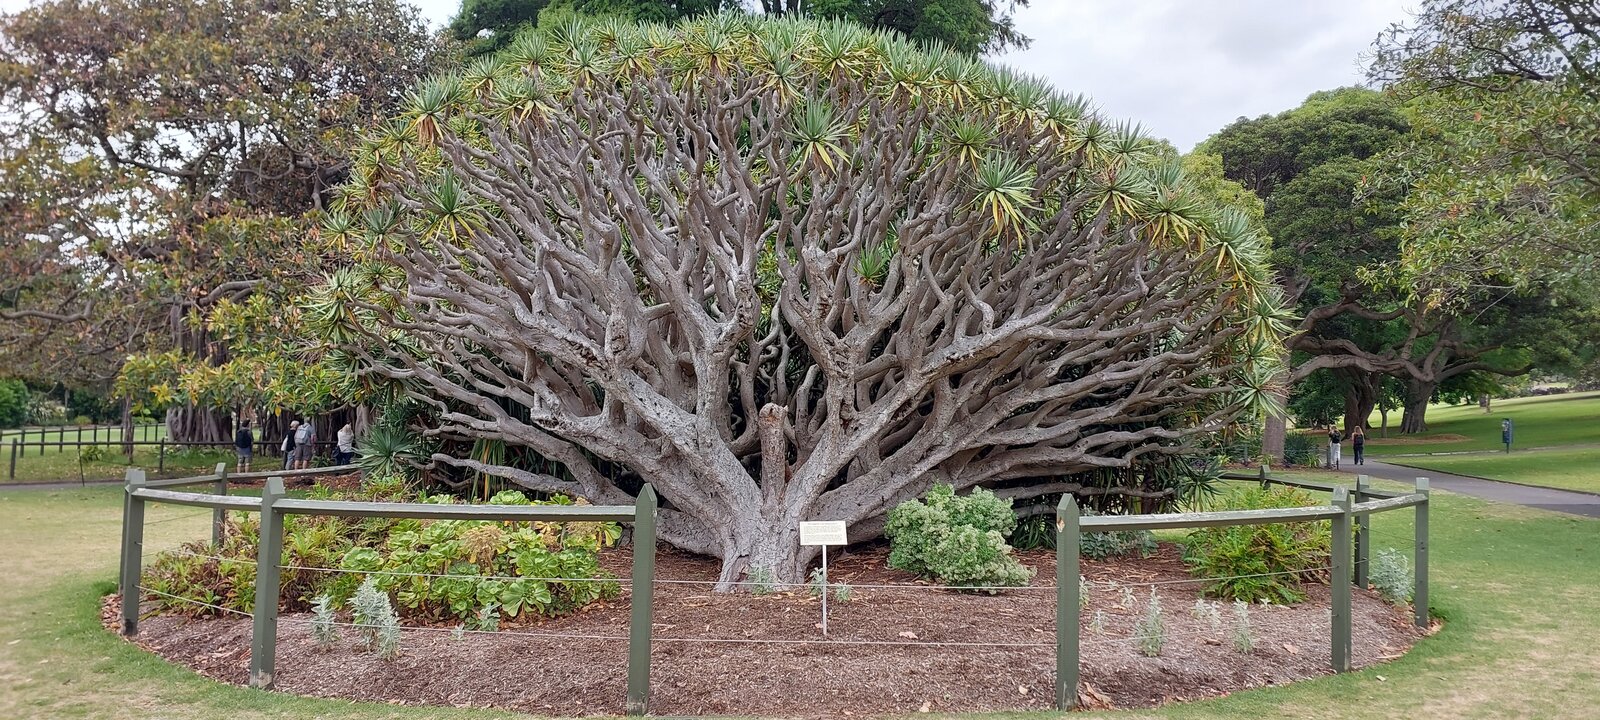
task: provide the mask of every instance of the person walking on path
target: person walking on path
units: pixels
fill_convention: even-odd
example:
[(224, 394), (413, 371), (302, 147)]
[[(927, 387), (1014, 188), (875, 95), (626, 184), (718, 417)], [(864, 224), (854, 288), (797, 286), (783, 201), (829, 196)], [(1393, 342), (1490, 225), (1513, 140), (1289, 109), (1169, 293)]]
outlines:
[(1364, 465), (1364, 451), (1365, 437), (1363, 429), (1359, 424), (1353, 428), (1350, 438), (1353, 447), (1354, 455), (1354, 464), (1358, 466)]
[(236, 472), (243, 473), (250, 471), (253, 452), (254, 439), (249, 420), (242, 420), (234, 440), (234, 445), (236, 453)]
[(293, 463), (296, 457), (296, 437), (300, 423), (298, 420), (292, 420), (282, 442), (280, 449), (284, 453), (283, 469), (286, 470), (292, 469)]
[(306, 418), (301, 421), (294, 438), (296, 458), (295, 469), (310, 469), (315, 448), (315, 432), (313, 424), (310, 419)]
[(1340, 465), (1342, 436), (1336, 427), (1331, 424), (1328, 427), (1328, 438), (1329, 442), (1328, 453), (1328, 467), (1331, 469), (1337, 469)]
[(335, 465), (346, 465), (351, 462), (355, 453), (353, 428), (350, 423), (345, 423), (336, 433), (336, 448)]

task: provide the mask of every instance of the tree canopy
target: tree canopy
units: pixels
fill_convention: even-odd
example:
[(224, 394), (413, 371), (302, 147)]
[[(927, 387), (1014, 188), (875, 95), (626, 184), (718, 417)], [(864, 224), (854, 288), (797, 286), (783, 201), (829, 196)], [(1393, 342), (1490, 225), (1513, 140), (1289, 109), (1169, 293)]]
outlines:
[[(12, 271), (0, 274), (0, 348), (6, 368), (49, 378), (116, 374), (131, 354), (149, 377), (159, 365), (173, 382), (139, 386), (141, 394), (180, 405), (171, 427), (176, 439), (227, 439), (227, 428), (175, 382), (185, 370), (212, 373), (234, 361), (223, 338), (244, 337), (243, 326), (224, 330), (217, 323), (235, 321), (282, 328), (294, 320), (287, 296), (319, 274), (324, 250), (308, 244), (302, 214), (319, 212), (349, 172), (349, 150), (362, 127), (393, 112), (411, 82), (448, 55), (412, 7), (392, 0), (157, 2), (151, 0), (56, 0), (0, 18), (0, 163), (6, 180), (0, 186), (0, 266)], [(235, 367), (236, 395), (262, 388), (270, 366), (285, 371), (299, 364), (279, 344), (275, 360)], [(250, 341), (269, 346), (269, 337), (256, 332)]]
[[(757, 566), (798, 582), (808, 557), (794, 539), (798, 520), (825, 518), (850, 521), (856, 536), (872, 536), (891, 506), (942, 481), (958, 488), (1010, 482), (1020, 498), (1077, 489), (1070, 475), (1185, 452), (1185, 441), (1260, 411), (1265, 380), (1276, 372), (1283, 315), (1266, 266), (1266, 248), (1242, 212), (1216, 206), (1155, 142), (1093, 116), (1084, 100), (951, 51), (924, 52), (895, 34), (843, 23), (719, 14), (665, 28), (579, 23), (521, 37), (489, 63), (424, 84), (406, 113), (365, 142), (326, 235), (347, 238), (359, 262), (333, 276), (310, 305), (331, 310), (317, 327), (357, 375), (383, 377), (432, 410), (439, 435), (484, 439), (530, 449), (548, 463), (503, 464), (435, 455), (435, 461), (499, 475), (532, 488), (615, 502), (646, 481), (663, 496), (662, 538), (724, 559), (724, 583)], [(1138, 486), (1095, 491), (1146, 493)]]
[(1600, 49), (1600, 7), (1590, 0), (1425, 0), (1410, 23), (1396, 25), (1378, 39), (1371, 55), (1370, 79), (1410, 102), (1419, 133), (1389, 154), (1372, 184), (1408, 187), (1403, 209), (1406, 238), (1395, 278), (1437, 303), (1455, 302), (1452, 291), (1464, 288), (1525, 288), (1544, 281), (1593, 283), (1600, 253)]
[[(1015, 27), (1012, 16), (1016, 8), (1027, 4), (1027, 0), (763, 0), (752, 9), (769, 16), (801, 16), (849, 20), (870, 28), (890, 30), (917, 42), (932, 43), (969, 55), (1000, 52), (1029, 45), (1030, 40)], [(741, 0), (464, 0), (449, 30), (456, 39), (473, 42), (472, 55), (502, 49), (519, 30), (541, 24), (539, 15), (549, 8), (544, 27), (565, 23), (571, 14), (655, 23), (670, 23), (712, 12), (746, 10)]]

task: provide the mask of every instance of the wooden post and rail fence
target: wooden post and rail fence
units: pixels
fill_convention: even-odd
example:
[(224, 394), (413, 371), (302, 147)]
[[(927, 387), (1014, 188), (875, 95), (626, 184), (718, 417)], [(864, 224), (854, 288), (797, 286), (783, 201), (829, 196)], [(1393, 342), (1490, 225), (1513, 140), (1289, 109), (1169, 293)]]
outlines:
[[(176, 442), (159, 436), (156, 440), (124, 442), (119, 439), (82, 441), (47, 440), (23, 441), (20, 436), (12, 439), (9, 444), (8, 480), (15, 480), (18, 457), (26, 458), (30, 448), (37, 448), (36, 454), (41, 456), (51, 448), (63, 453), (69, 448), (96, 447), (114, 447), (125, 455), (129, 464), (133, 462), (133, 450), (138, 447), (157, 447), (157, 474), (165, 473), (165, 464), (169, 451), (190, 447), (229, 449), (234, 447), (233, 441), (206, 441)], [(269, 461), (274, 458), (282, 460), (282, 455), (278, 449), (282, 439), (275, 441), (258, 440), (253, 445), (254, 454)], [(330, 457), (337, 441), (319, 440), (312, 443), (317, 453)]]
[[(284, 518), (290, 515), (480, 520), (515, 522), (630, 522), (634, 524), (625, 712), (642, 716), (648, 709), (652, 631), (657, 497), (647, 484), (633, 506), (461, 505), (298, 499), (285, 495), (284, 479), (352, 471), (352, 466), (229, 475), (224, 462), (211, 475), (167, 480), (147, 480), (142, 470), (127, 471), (120, 576), (121, 632), (130, 637), (138, 632), (145, 507), (150, 501), (213, 509), (212, 542), (220, 543), (229, 511), (261, 513), (260, 545), (258, 549), (249, 682), (252, 687), (272, 689), (275, 675), (280, 569)], [(1330, 665), (1337, 673), (1351, 670), (1352, 587), (1365, 584), (1371, 514), (1414, 508), (1414, 620), (1419, 627), (1428, 625), (1428, 529), (1429, 491), (1427, 478), (1418, 478), (1411, 493), (1373, 489), (1362, 476), (1353, 490), (1339, 485), (1274, 478), (1263, 468), (1259, 474), (1225, 474), (1223, 478), (1285, 485), (1330, 493), (1328, 505), (1297, 508), (1204, 512), (1159, 515), (1081, 516), (1074, 495), (1064, 495), (1056, 510), (1056, 708), (1064, 710), (1077, 707), (1079, 690), (1081, 533), (1090, 532), (1156, 530), (1330, 520), (1332, 527)], [(264, 479), (262, 497), (227, 495), (230, 481)], [(174, 487), (209, 484), (211, 493), (176, 491)]]

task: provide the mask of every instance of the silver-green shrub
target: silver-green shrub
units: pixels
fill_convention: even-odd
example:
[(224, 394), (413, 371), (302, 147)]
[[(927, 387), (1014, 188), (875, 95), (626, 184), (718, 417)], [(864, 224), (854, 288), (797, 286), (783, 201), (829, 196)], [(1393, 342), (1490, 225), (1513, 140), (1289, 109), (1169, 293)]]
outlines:
[(1234, 624), (1232, 637), (1235, 650), (1242, 654), (1250, 653), (1255, 645), (1249, 618), (1249, 604), (1242, 601), (1234, 601), (1233, 606)]
[(312, 605), (313, 617), (311, 623), (311, 634), (319, 649), (328, 650), (338, 638), (334, 603), (332, 597), (327, 594), (321, 594), (314, 599)]
[(1140, 652), (1149, 657), (1159, 656), (1165, 643), (1166, 628), (1162, 615), (1162, 610), (1158, 593), (1152, 589), (1144, 617), (1135, 626), (1135, 643)]
[(1410, 560), (1405, 554), (1392, 548), (1384, 548), (1372, 559), (1369, 571), (1369, 582), (1386, 601), (1398, 605), (1410, 601), (1414, 591), (1414, 581)]
[(350, 601), (355, 623), (358, 627), (365, 647), (385, 659), (392, 659), (399, 654), (400, 637), (399, 620), (387, 593), (379, 588), (376, 576), (368, 575)]

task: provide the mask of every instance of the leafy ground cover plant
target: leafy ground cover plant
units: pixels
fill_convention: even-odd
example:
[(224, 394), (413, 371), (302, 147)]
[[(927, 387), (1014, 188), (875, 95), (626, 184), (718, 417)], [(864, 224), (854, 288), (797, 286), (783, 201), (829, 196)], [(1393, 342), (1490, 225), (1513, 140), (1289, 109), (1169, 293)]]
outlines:
[[(1154, 537), (1150, 531), (1121, 531), (1085, 532), (1081, 533), (1080, 552), (1084, 557), (1100, 559), (1137, 553), (1142, 557), (1148, 557), (1157, 547)], [(1082, 513), (1085, 516), (1095, 516), (1101, 514), (1091, 509), (1085, 508)]]
[[(362, 583), (369, 581), (396, 600), (399, 615), (421, 619), (479, 622), (490, 607), (497, 618), (516, 618), (528, 613), (546, 616), (561, 615), (620, 592), (617, 582), (599, 567), (599, 551), (616, 543), (622, 532), (616, 523), (514, 523), (448, 520), (434, 521), (291, 516), (286, 522), (280, 599), (286, 611), (310, 611), (317, 597), (327, 595), (333, 607), (348, 608)], [(259, 522), (252, 516), (231, 521), (220, 547), (201, 541), (158, 556), (146, 571), (145, 584), (159, 592), (243, 612), (252, 612)], [(163, 611), (196, 615), (218, 612), (192, 603), (157, 596)], [(489, 500), (493, 504), (535, 504), (519, 491), (503, 491)], [(412, 498), (444, 505), (454, 501), (450, 497)], [(536, 504), (572, 504), (570, 498), (556, 497)], [(383, 488), (384, 499), (393, 499), (392, 488)]]
[[(1328, 522), (1302, 522), (1201, 528), (1191, 532), (1184, 541), (1184, 558), (1195, 576), (1213, 580), (1203, 588), (1207, 595), (1249, 602), (1264, 601), (1280, 604), (1298, 602), (1304, 599), (1303, 582), (1317, 577), (1329, 561), (1331, 536)], [(1226, 499), (1226, 507), (1238, 509), (1293, 508), (1319, 504), (1307, 493), (1293, 488), (1276, 486), (1265, 489), (1256, 487), (1231, 493)]]
[(1020, 586), (1028, 582), (1031, 573), (1012, 556), (1012, 547), (1005, 541), (1017, 523), (1010, 500), (998, 498), (988, 489), (978, 488), (968, 495), (956, 496), (951, 485), (938, 484), (921, 500), (907, 500), (890, 512), (884, 532), (891, 540), (890, 566), (951, 585), (968, 586)]

